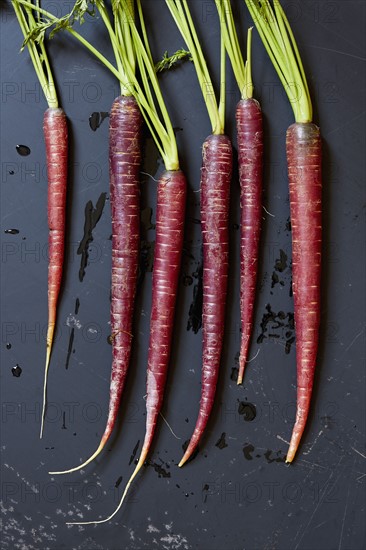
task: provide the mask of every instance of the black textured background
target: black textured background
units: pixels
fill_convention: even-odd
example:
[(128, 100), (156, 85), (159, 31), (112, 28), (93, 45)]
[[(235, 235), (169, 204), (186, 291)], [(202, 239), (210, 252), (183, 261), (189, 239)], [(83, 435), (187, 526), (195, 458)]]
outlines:
[[(324, 143), (324, 264), (321, 343), (310, 419), (297, 459), (291, 467), (283, 464), (294, 419), (296, 391), (295, 349), (292, 320), (290, 227), (285, 155), (285, 130), (293, 120), (291, 108), (256, 33), (253, 37), (253, 71), (256, 95), (264, 111), (266, 152), (261, 267), (254, 334), (244, 385), (238, 388), (234, 380), (239, 348), (239, 295), (238, 250), (239, 193), (237, 173), (233, 176), (230, 229), (231, 269), (225, 343), (215, 409), (197, 457), (180, 471), (177, 466), (184, 442), (190, 437), (197, 414), (200, 389), (201, 332), (199, 328), (200, 276), (199, 176), (202, 142), (211, 130), (192, 65), (186, 64), (162, 76), (161, 81), (178, 140), (181, 162), (189, 183), (186, 236), (170, 370), (163, 413), (175, 436), (161, 418), (150, 458), (122, 511), (107, 525), (66, 528), (65, 521), (94, 519), (111, 513), (133, 468), (134, 451), (144, 435), (145, 383), (151, 288), (151, 253), (154, 244), (155, 180), (142, 175), (143, 265), (146, 271), (138, 292), (133, 358), (117, 429), (103, 454), (83, 471), (65, 477), (49, 477), (48, 470), (74, 466), (90, 455), (99, 442), (106, 420), (111, 359), (109, 316), (111, 233), (108, 179), (108, 118), (93, 132), (88, 121), (92, 113), (107, 113), (119, 87), (113, 77), (68, 35), (55, 38), (48, 46), (62, 104), (70, 120), (70, 171), (68, 201), (67, 253), (63, 291), (59, 305), (58, 330), (49, 375), (49, 408), (43, 441), (38, 438), (39, 430), (47, 316), (47, 189), (42, 119), (46, 106), (27, 52), (18, 53), (22, 38), (9, 1), (1, 5), (1, 234), (2, 328), (1, 353), (2, 399), (1, 443), (2, 459), (2, 549), (77, 549), (258, 550), (358, 550), (365, 547), (364, 512), (366, 482), (364, 349), (365, 271), (364, 253), (365, 57), (365, 2), (312, 0), (284, 2), (301, 50), (314, 104), (314, 120), (321, 126)], [(162, 0), (146, 0), (144, 4), (155, 59), (184, 45)], [(196, 0), (190, 3), (210, 66), (218, 82), (218, 24), (213, 1)], [(78, 279), (81, 259), (78, 248), (84, 234), (85, 211), (97, 210), (83, 282)], [(227, 132), (235, 141), (234, 110), (240, 93), (228, 68)], [(101, 23), (88, 19), (81, 30), (112, 57)], [(146, 141), (143, 171), (156, 177), (163, 168), (150, 138)], [(243, 1), (235, 1), (236, 19), (240, 21), (242, 45), (251, 22)], [(44, 2), (57, 13), (70, 10), (71, 2)], [(29, 146), (29, 156), (19, 156), (16, 145)]]

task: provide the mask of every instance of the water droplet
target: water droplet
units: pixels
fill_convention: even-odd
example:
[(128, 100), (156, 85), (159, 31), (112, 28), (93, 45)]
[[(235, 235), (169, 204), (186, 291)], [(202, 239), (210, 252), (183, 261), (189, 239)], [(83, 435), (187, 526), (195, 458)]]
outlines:
[(256, 417), (256, 408), (254, 404), (243, 401), (239, 403), (238, 412), (241, 415), (243, 415), (245, 421), (249, 422), (253, 421)]
[(16, 149), (19, 155), (23, 156), (27, 156), (30, 155), (31, 151), (31, 150), (28, 146), (24, 145), (18, 145), (17, 144)]
[(91, 129), (95, 132), (100, 126), (105, 119), (109, 116), (109, 112), (94, 112), (90, 115), (89, 120), (89, 124)]
[(8, 229), (4, 230), (5, 235), (6, 234), (10, 234), (14, 235), (19, 234), (19, 230), (17, 229)]
[(15, 171), (14, 173), (14, 170), (9, 170), (9, 174), (12, 175), (14, 175)]
[(9, 342), (7, 343), (6, 344), (6, 349), (9, 350), (13, 347), (12, 346), (10, 342)]
[(11, 369), (12, 371), (13, 376), (16, 377), (20, 377), (20, 376), (22, 372), (22, 371), (21, 367), (17, 364), (16, 366)]

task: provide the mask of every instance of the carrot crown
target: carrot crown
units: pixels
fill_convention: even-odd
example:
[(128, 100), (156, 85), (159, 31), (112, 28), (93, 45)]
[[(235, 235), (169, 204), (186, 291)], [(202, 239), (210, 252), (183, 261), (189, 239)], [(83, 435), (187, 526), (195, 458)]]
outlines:
[[(131, 40), (119, 0), (113, 0), (112, 7), (114, 26), (111, 22), (108, 11), (103, 1), (99, 0), (76, 0), (76, 1), (70, 13), (58, 18), (48, 11), (39, 7), (38, 3), (34, 4), (29, 0), (16, 0), (17, 3), (22, 5), (27, 10), (37, 12), (38, 18), (33, 26), (25, 36), (24, 45), (32, 41), (43, 44), (46, 31), (50, 30), (49, 38), (51, 38), (58, 32), (62, 30), (68, 32), (81, 43), (106, 66), (120, 82), (122, 95), (131, 95), (129, 88), (129, 83), (124, 68), (124, 59), (127, 57), (131, 67), (135, 69), (135, 62), (134, 53)], [(86, 13), (93, 15), (95, 14), (95, 9), (97, 9), (108, 32), (116, 61), (116, 67), (99, 51), (79, 33), (73, 29), (73, 25), (77, 20), (81, 24), (84, 22)], [(128, 0), (132, 10), (133, 4), (133, 0)]]
[(45, 47), (42, 40), (33, 39), (29, 37), (36, 28), (38, 23), (34, 17), (32, 9), (36, 6), (31, 2), (28, 2), (29, 6), (23, 6), (21, 0), (12, 0), (12, 4), (20, 27), (24, 37), (24, 41), (21, 50), (23, 50), (26, 44), (37, 76), (42, 88), (49, 107), (54, 108), (58, 108), (58, 102), (57, 95), (52, 72)]
[(218, 104), (214, 93), (211, 79), (198, 37), (188, 5), (186, 0), (166, 0), (167, 5), (178, 28), (190, 52), (195, 68), (209, 116), (211, 122), (213, 134), (223, 134), (225, 121), (225, 49), (222, 34), (221, 37), (221, 90), (219, 104)]
[(249, 99), (253, 97), (253, 87), (251, 71), (251, 54), (252, 28), (248, 28), (247, 43), (247, 59), (245, 64), (241, 51), (235, 26), (230, 0), (215, 0), (220, 19), (221, 30), (226, 50), (229, 56), (235, 77), (243, 99)]
[(281, 5), (279, 0), (273, 0), (273, 8), (269, 0), (245, 0), (247, 6), (259, 33), (266, 50), (283, 85), (292, 107), (296, 122), (310, 122), (312, 119), (312, 105), (306, 78), (298, 48), (289, 23)]
[[(114, 74), (121, 84), (121, 94), (127, 96), (134, 95), (168, 170), (179, 170), (178, 154), (175, 135), (160, 89), (156, 74), (157, 70), (162, 70), (189, 54), (182, 49), (170, 57), (166, 55), (161, 64), (155, 67), (153, 62), (145, 26), (140, 0), (136, 0), (136, 15), (134, 0), (112, 0), (113, 25), (105, 4), (102, 0), (76, 0), (74, 7), (68, 15), (58, 18), (28, 0), (16, 0), (27, 8), (35, 10), (42, 18), (27, 36), (27, 40), (39, 40), (42, 44), (46, 30), (51, 29), (50, 38), (60, 30), (66, 30), (86, 47)], [(116, 61), (116, 68), (89, 42), (71, 27), (77, 19), (82, 24), (86, 12), (93, 15), (95, 8), (99, 11), (110, 38)], [(139, 18), (142, 37), (138, 33), (135, 23), (135, 15)], [(136, 67), (138, 63), (142, 84), (136, 79)]]

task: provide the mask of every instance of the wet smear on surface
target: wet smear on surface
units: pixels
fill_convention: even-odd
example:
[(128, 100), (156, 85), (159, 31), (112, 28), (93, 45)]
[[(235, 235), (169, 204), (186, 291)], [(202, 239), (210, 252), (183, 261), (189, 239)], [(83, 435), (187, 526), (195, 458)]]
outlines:
[(232, 367), (230, 377), (231, 380), (237, 382), (238, 378), (239, 370), (237, 367)]
[(153, 229), (155, 229), (155, 224), (152, 224), (151, 219), (152, 221), (153, 210), (151, 207), (147, 207), (141, 211), (140, 221), (143, 228), (146, 231)]
[(290, 354), (291, 346), (295, 341), (294, 314), (290, 312), (279, 311), (278, 313), (272, 311), (270, 304), (266, 304), (266, 313), (263, 314), (261, 324), (260, 322), (261, 333), (257, 339), (257, 343), (259, 344), (263, 343), (264, 339), (280, 340), (283, 343), (286, 354)]
[(239, 403), (238, 410), (238, 414), (243, 416), (244, 420), (248, 422), (249, 422), (253, 421), (256, 417), (256, 408), (254, 404), (248, 402), (242, 401), (240, 402)]
[(254, 450), (255, 449), (253, 445), (249, 444), (248, 444), (243, 447), (243, 451), (245, 459), (249, 460), (253, 460), (253, 458), (252, 454)]
[(223, 432), (220, 437), (218, 441), (216, 442), (215, 446), (219, 448), (221, 450), (227, 447), (228, 447), (228, 443), (227, 445), (225, 438), (226, 438), (226, 434), (227, 433)]
[(4, 230), (4, 233), (7, 234), (15, 235), (19, 234), (20, 231), (17, 229), (8, 229)]
[(74, 312), (76, 316), (77, 315), (79, 310), (80, 305), (80, 301), (78, 297), (77, 299), (76, 297), (75, 306)]
[(291, 232), (292, 230), (291, 221), (289, 217), (286, 222), (286, 223), (285, 227), (286, 231)]
[(143, 282), (147, 272), (153, 272), (154, 255), (155, 245), (155, 241), (141, 241), (140, 250), (139, 267), (139, 271), (137, 285), (137, 293), (138, 293)]
[(201, 263), (197, 269), (197, 282), (193, 288), (193, 299), (189, 309), (187, 327), (187, 331), (192, 330), (196, 334), (197, 334), (202, 325), (202, 318), (203, 296), (203, 266)]
[(274, 271), (272, 272), (271, 281), (271, 286), (272, 290), (278, 283), (281, 287), (285, 286), (285, 280), (281, 279), (278, 273), (284, 273), (285, 271), (288, 267), (288, 257), (286, 253), (281, 249), (280, 250), (280, 257), (275, 260), (275, 262)]
[(106, 118), (109, 117), (109, 112), (94, 112), (90, 115), (89, 120), (89, 124), (91, 129), (95, 132)]
[(264, 454), (264, 456), (269, 464), (270, 463), (276, 462), (278, 463), (285, 462), (286, 458), (285, 456), (279, 456), (283, 453), (281, 451), (277, 451), (276, 454), (277, 456), (273, 458), (271, 458), (271, 456), (273, 452), (272, 450), (267, 450)]
[(183, 278), (183, 285), (187, 287), (193, 284), (193, 278), (189, 275), (184, 275)]
[[(163, 469), (164, 462), (162, 461), (161, 460), (162, 464), (159, 464), (151, 462), (148, 464), (153, 467), (156, 473), (157, 472), (158, 473), (158, 477), (161, 478), (169, 478), (171, 477), (171, 473), (169, 472), (164, 468)], [(165, 464), (165, 468), (169, 468), (169, 464)]]
[(287, 268), (287, 260), (288, 258), (286, 253), (281, 249), (280, 250), (280, 258), (275, 260), (275, 270), (281, 273)]
[(204, 501), (202, 502), (206, 503), (207, 502), (207, 498), (208, 496), (207, 492), (209, 491), (209, 485), (207, 484), (205, 484), (202, 489), (202, 493), (207, 493), (205, 494), (204, 497)]
[(72, 328), (71, 331), (69, 339), (68, 349), (67, 352), (67, 356), (65, 366), (66, 371), (69, 367), (69, 365), (71, 354), (73, 349), (74, 335), (74, 328)]
[[(199, 452), (199, 445), (198, 445), (195, 450), (190, 457), (186, 462), (186, 464), (190, 462), (195, 459)], [(187, 449), (190, 441), (190, 438), (183, 443), (182, 447), (184, 454)]]
[(13, 376), (18, 378), (20, 377), (22, 372), (22, 368), (17, 364), (16, 366), (11, 368), (12, 374)]
[(129, 464), (130, 466), (135, 459), (140, 442), (140, 440), (138, 440), (133, 450), (129, 460)]
[(16, 145), (16, 149), (18, 154), (21, 156), (26, 156), (30, 155), (31, 151), (31, 150), (28, 146), (24, 145)]
[(285, 346), (285, 353), (288, 354), (289, 354), (291, 350), (291, 346), (295, 341), (295, 336), (293, 336), (286, 341)]
[(121, 483), (123, 479), (123, 478), (121, 475), (117, 480), (115, 484), (115, 488), (118, 488)]
[(77, 250), (77, 254), (81, 255), (81, 259), (79, 273), (79, 279), (81, 283), (83, 281), (88, 260), (88, 251), (90, 243), (93, 241), (93, 230), (96, 226), (102, 215), (106, 198), (106, 193), (104, 192), (99, 196), (95, 209), (92, 202), (93, 201), (88, 201), (85, 207), (85, 211), (84, 234)]

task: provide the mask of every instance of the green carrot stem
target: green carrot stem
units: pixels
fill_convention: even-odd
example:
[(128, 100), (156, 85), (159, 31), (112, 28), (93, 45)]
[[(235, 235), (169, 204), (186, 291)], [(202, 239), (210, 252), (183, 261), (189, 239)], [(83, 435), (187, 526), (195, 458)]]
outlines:
[(293, 110), (296, 122), (302, 123), (311, 122), (312, 118), (312, 105), (305, 73), (297, 45), (290, 26), (279, 0), (273, 0), (273, 9), (269, 0), (245, 0), (254, 22), (264, 45), (276, 71), (283, 85)]

